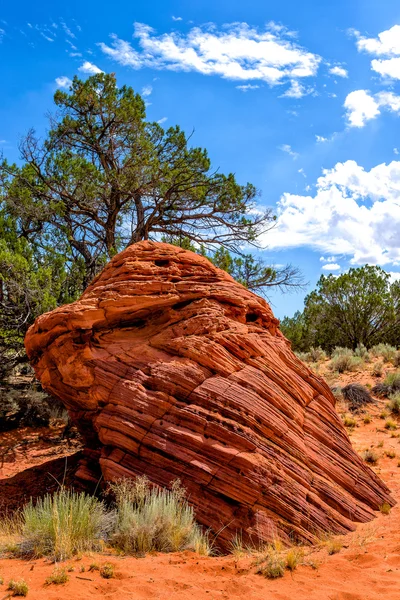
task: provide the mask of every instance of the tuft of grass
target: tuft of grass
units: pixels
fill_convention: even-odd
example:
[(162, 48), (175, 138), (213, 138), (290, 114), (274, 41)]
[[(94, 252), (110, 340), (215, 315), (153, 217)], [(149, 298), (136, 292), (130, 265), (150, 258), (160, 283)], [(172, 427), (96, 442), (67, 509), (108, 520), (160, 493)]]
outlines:
[(380, 413), (379, 418), (382, 419), (386, 419), (388, 417), (389, 413), (385, 410), (384, 410)]
[(106, 579), (110, 579), (115, 577), (115, 568), (113, 564), (111, 563), (105, 563), (100, 569), (100, 576)]
[(21, 580), (10, 580), (10, 581), (8, 585), (8, 590), (13, 592), (13, 596), (21, 596), (26, 597), (30, 588), (24, 579), (19, 579)]
[(342, 420), (343, 418), (343, 423), (345, 426), (346, 427), (351, 429), (355, 427), (357, 423), (355, 418), (349, 415), (343, 415)]
[(387, 515), (390, 513), (391, 509), (391, 507), (389, 503), (385, 502), (379, 507), (380, 512), (385, 515)]
[(338, 538), (334, 538), (329, 540), (326, 542), (326, 548), (329, 555), (333, 555), (334, 554), (339, 553), (343, 546), (343, 542), (339, 539)]
[(150, 486), (149, 480), (144, 477), (138, 477), (134, 480), (121, 480), (110, 484), (110, 490), (114, 494), (116, 502), (117, 518), (116, 528), (111, 539), (112, 545), (126, 553), (145, 553), (153, 551), (172, 552), (186, 549), (201, 550), (204, 555), (210, 554), (212, 549), (207, 534), (203, 533), (194, 519), (194, 513), (186, 499), (186, 492), (179, 480), (173, 482), (171, 491)]
[(304, 558), (304, 554), (303, 550), (299, 548), (293, 547), (287, 551), (285, 559), (286, 559), (286, 568), (291, 571), (295, 570), (299, 564), (301, 564)]
[(383, 374), (383, 367), (384, 365), (382, 361), (378, 361), (373, 365), (371, 373), (373, 377), (381, 377)]
[(101, 546), (101, 540), (105, 539), (112, 525), (112, 520), (106, 510), (104, 504), (95, 498), (84, 493), (77, 493), (62, 488), (52, 495), (47, 495), (35, 503), (31, 502), (22, 510), (22, 522), (21, 541), (19, 545), (19, 554), (31, 556), (49, 556), (56, 561), (66, 560), (79, 552), (98, 550)]
[(363, 460), (368, 463), (371, 464), (375, 465), (378, 461), (379, 457), (378, 454), (371, 449), (367, 449), (363, 452), (362, 456)]
[(385, 456), (392, 459), (396, 457), (396, 453), (393, 449), (389, 449), (385, 451)]
[(364, 424), (370, 424), (372, 420), (372, 418), (370, 414), (369, 413), (365, 414), (365, 415), (363, 420)]
[(100, 565), (96, 563), (91, 563), (88, 570), (90, 571), (88, 572), (99, 571), (100, 569)]
[(384, 442), (382, 439), (377, 445), (378, 448), (382, 448), (384, 446)]
[(396, 430), (397, 428), (397, 424), (394, 420), (390, 419), (387, 419), (385, 423), (385, 429), (390, 430)]
[(349, 371), (354, 371), (362, 365), (362, 359), (354, 356), (350, 350), (351, 354), (344, 354), (334, 355), (331, 360), (330, 365), (331, 370), (339, 373), (343, 373)]
[(59, 585), (67, 583), (69, 581), (69, 577), (65, 568), (61, 568), (57, 567), (53, 571), (51, 575), (45, 580), (46, 585)]

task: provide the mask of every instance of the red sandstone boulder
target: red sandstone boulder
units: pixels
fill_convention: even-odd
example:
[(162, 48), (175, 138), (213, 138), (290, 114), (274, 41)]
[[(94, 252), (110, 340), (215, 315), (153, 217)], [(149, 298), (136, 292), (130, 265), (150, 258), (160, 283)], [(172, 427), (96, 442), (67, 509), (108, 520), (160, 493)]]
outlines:
[(82, 479), (98, 478), (94, 467), (99, 464), (105, 480), (145, 473), (153, 483), (168, 487), (173, 479), (181, 478), (199, 522), (219, 533), (221, 542), (228, 542), (238, 530), (264, 542), (278, 535), (312, 541), (318, 531), (345, 532), (354, 528), (353, 522), (367, 522), (384, 501), (394, 504), (385, 485), (358, 457), (336, 412), (335, 400), (325, 382), (310, 371), (293, 353), (267, 303), (243, 287), (224, 272), (214, 267), (207, 259), (168, 244), (141, 241), (115, 256), (78, 301), (40, 316), (25, 337), (28, 355), (44, 388), (62, 400), (85, 437), (87, 457), (77, 475)]

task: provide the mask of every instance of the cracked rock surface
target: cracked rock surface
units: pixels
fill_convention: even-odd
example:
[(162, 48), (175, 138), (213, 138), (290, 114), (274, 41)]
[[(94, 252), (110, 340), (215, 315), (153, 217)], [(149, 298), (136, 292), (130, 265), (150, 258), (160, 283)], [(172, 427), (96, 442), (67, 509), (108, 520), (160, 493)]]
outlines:
[(97, 481), (100, 471), (106, 481), (144, 473), (155, 484), (168, 487), (178, 477), (186, 488), (198, 521), (218, 534), (219, 543), (228, 544), (239, 530), (245, 538), (263, 542), (279, 537), (313, 542), (321, 531), (339, 533), (354, 529), (354, 522), (367, 522), (384, 502), (394, 503), (386, 486), (355, 453), (335, 408), (335, 400), (326, 383), (312, 372), (294, 355), (266, 301), (250, 292), (203, 257), (168, 244), (145, 241), (134, 244), (113, 258), (78, 301), (40, 316), (25, 337), (27, 353), (44, 388), (62, 400), (85, 438), (86, 450), (76, 476), (83, 482)]

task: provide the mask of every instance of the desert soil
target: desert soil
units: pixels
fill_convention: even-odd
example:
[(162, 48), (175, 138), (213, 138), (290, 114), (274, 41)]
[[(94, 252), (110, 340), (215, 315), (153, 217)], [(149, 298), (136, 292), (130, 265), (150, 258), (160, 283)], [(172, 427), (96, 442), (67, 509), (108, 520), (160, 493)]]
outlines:
[[(268, 580), (256, 573), (255, 558), (250, 556), (201, 557), (189, 552), (153, 555), (140, 558), (117, 556), (106, 553), (89, 555), (68, 561), (64, 566), (73, 568), (69, 574), (69, 582), (63, 585), (44, 585), (55, 566), (45, 559), (26, 561), (14, 559), (0, 559), (0, 575), (5, 581), (0, 587), (0, 600), (8, 598), (7, 585), (9, 580), (24, 578), (29, 586), (28, 599), (33, 600), (99, 600), (103, 598), (169, 600), (220, 600), (400, 600), (400, 465), (400, 421), (398, 431), (387, 431), (380, 415), (387, 401), (377, 400), (368, 410), (372, 417), (371, 423), (363, 424), (363, 415), (357, 416), (357, 426), (350, 434), (353, 446), (359, 453), (372, 446), (379, 456), (378, 464), (373, 469), (384, 479), (398, 503), (387, 516), (377, 512), (375, 521), (357, 526), (356, 532), (341, 537), (343, 546), (339, 553), (329, 556), (325, 546), (306, 549), (307, 561), (314, 566), (300, 566), (292, 573), (287, 572), (282, 579)], [(78, 457), (79, 444), (76, 440), (69, 444), (60, 438), (60, 431), (56, 427), (44, 430), (24, 430), (0, 435), (0, 509), (13, 509), (31, 495), (36, 496), (46, 490), (52, 491), (65, 476), (68, 481)], [(115, 566), (116, 578), (108, 580), (102, 579), (98, 571), (88, 571), (92, 562), (100, 565), (110, 561)], [(374, 379), (366, 372), (342, 375), (335, 381), (342, 385), (351, 381), (374, 384)], [(386, 455), (389, 449), (395, 452), (394, 459)], [(323, 364), (321, 372), (327, 371)]]

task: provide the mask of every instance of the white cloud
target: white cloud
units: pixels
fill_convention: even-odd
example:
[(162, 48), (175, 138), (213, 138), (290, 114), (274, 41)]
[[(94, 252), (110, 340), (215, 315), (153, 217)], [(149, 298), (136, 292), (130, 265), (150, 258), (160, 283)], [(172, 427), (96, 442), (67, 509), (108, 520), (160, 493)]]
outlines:
[(54, 42), (54, 39), (42, 32), (40, 32), (40, 35), (45, 39), (50, 42)]
[(3, 139), (0, 139), (0, 144), (3, 145), (7, 143), (7, 140)]
[(142, 90), (141, 95), (145, 97), (150, 96), (153, 90), (153, 89), (151, 85), (147, 85), (142, 88)]
[(164, 117), (160, 119), (157, 122), (157, 123), (162, 124), (167, 121), (168, 118), (166, 117)]
[(55, 79), (55, 81), (58, 87), (63, 88), (69, 88), (72, 84), (72, 80), (65, 76), (60, 76)]
[(361, 264), (400, 265), (400, 161), (393, 161), (389, 164), (380, 164), (368, 171), (352, 160), (337, 164), (332, 170), (323, 170), (323, 174), (317, 181), (315, 194), (306, 196), (284, 193), (278, 203), (278, 216), (277, 227), (266, 234), (264, 240), (269, 249), (292, 248), (305, 246), (333, 256), (349, 255), (351, 264)]
[(67, 36), (71, 37), (72, 38), (76, 38), (75, 34), (71, 31), (71, 30), (66, 24), (64, 21), (61, 21), (61, 25), (65, 32)]
[(356, 44), (359, 51), (364, 51), (377, 57), (386, 57), (384, 58), (374, 58), (371, 62), (371, 69), (383, 76), (395, 79), (400, 79), (400, 26), (396, 25), (378, 34), (378, 38), (368, 38), (363, 36), (357, 31), (353, 32), (357, 40)]
[(335, 263), (330, 263), (323, 265), (321, 268), (326, 271), (336, 271), (341, 269), (341, 267), (339, 264)]
[(348, 78), (348, 71), (344, 68), (340, 66), (335, 66), (329, 69), (329, 73), (330, 73), (333, 75), (344, 78)]
[(301, 84), (297, 81), (291, 81), (290, 87), (280, 96), (283, 97), (296, 98), (300, 98), (313, 92), (313, 88), (306, 88)]
[(393, 148), (393, 151), (396, 156), (397, 154), (398, 156), (399, 152), (398, 148)]
[(270, 25), (261, 31), (244, 23), (235, 23), (218, 30), (214, 24), (204, 28), (194, 27), (186, 35), (174, 32), (157, 36), (154, 30), (145, 24), (134, 23), (134, 36), (140, 49), (135, 49), (130, 43), (113, 35), (111, 45), (103, 43), (99, 44), (103, 52), (119, 63), (137, 69), (145, 67), (189, 72), (193, 71), (207, 75), (216, 75), (230, 80), (243, 81), (265, 81), (272, 86), (287, 81), (295, 82), (300, 79), (313, 76), (317, 73), (320, 57), (308, 51), (296, 43), (290, 33), (283, 28)]
[(89, 61), (85, 61), (78, 69), (79, 71), (93, 75), (94, 74), (103, 73), (103, 71), (95, 65)]
[(247, 84), (243, 85), (239, 85), (235, 87), (243, 92), (246, 92), (250, 90), (253, 90), (258, 89), (262, 86), (250, 84)]
[(331, 263), (333, 263), (337, 260), (335, 256), (330, 256), (326, 257), (322, 256), (320, 258), (320, 262)]
[(172, 16), (172, 20), (175, 21), (181, 21), (183, 20), (182, 17), (177, 16), (179, 17)]
[(390, 277), (391, 283), (393, 283), (397, 281), (400, 281), (400, 272), (387, 271)]
[(368, 121), (377, 117), (380, 113), (382, 107), (396, 113), (400, 113), (400, 97), (391, 92), (380, 92), (372, 96), (368, 90), (358, 90), (352, 92), (346, 97), (344, 105), (349, 125), (353, 127), (363, 127)]
[(328, 138), (318, 135), (315, 135), (316, 141), (319, 143), (327, 142), (328, 140)]
[(277, 148), (284, 152), (288, 154), (294, 158), (295, 159), (299, 156), (297, 152), (293, 151), (290, 145), (288, 144), (282, 144)]

